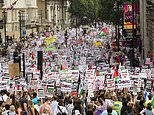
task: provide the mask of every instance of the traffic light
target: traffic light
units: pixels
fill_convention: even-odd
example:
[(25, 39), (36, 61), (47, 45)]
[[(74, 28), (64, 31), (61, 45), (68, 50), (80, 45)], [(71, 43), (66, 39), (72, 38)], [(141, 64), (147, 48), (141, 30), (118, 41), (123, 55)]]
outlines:
[(16, 63), (20, 63), (20, 57), (18, 53), (19, 52), (14, 52), (13, 55), (13, 60), (14, 58), (13, 62)]

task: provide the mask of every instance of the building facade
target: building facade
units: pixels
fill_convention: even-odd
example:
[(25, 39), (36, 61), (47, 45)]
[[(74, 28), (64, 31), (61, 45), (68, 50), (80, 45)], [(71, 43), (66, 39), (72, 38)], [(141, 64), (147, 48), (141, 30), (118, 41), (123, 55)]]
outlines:
[(46, 7), (47, 5), (47, 14), (46, 12), (47, 16), (46, 17), (48, 22), (51, 26), (52, 29), (57, 30), (57, 29), (59, 30), (63, 30), (67, 27), (70, 26), (70, 14), (68, 13), (68, 9), (70, 5), (69, 0), (47, 0)]
[[(0, 17), (3, 18), (3, 12), (4, 8), (7, 13), (6, 29), (8, 37), (9, 36), (15, 36), (17, 39), (20, 35), (20, 23), (18, 22), (22, 21), (22, 32), (26, 30), (26, 34), (28, 34), (35, 31), (48, 31), (64, 29), (68, 26), (70, 25), (70, 20), (68, 11), (69, 5), (69, 1), (67, 0), (15, 0), (18, 1), (14, 4), (15, 3), (11, 0), (5, 0), (3, 5), (0, 6), (2, 6), (0, 12)], [(2, 29), (0, 29), (0, 34), (1, 32), (3, 39), (4, 37), (4, 30)], [(12, 6), (13, 3), (13, 8)]]
[[(140, 24), (142, 44), (143, 52), (142, 50), (143, 54), (143, 56), (145, 59), (150, 51), (154, 56), (154, 0), (140, 0)], [(154, 60), (154, 57), (153, 58)]]
[[(38, 14), (37, 9), (37, 0), (18, 0), (15, 2), (11, 0), (5, 0), (4, 3), (3, 7), (1, 9), (0, 14), (3, 19), (3, 13), (2, 13), (5, 9), (6, 15), (6, 28), (7, 34), (8, 36), (12, 36), (19, 37), (20, 35), (20, 33), (19, 20), (23, 21), (22, 22), (22, 31), (25, 31), (25, 29), (27, 33), (30, 33), (31, 31), (30, 29), (26, 29), (27, 24), (29, 24), (37, 19)], [(0, 32), (2, 33), (2, 36), (4, 36), (3, 33), (4, 33), (2, 28), (1, 30), (0, 28)]]

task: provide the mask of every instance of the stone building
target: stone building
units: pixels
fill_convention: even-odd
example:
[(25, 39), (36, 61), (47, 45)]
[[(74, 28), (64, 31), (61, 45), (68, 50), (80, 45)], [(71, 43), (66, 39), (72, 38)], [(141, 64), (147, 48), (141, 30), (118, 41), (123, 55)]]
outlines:
[(66, 27), (70, 26), (70, 20), (69, 16), (70, 16), (68, 12), (68, 9), (70, 5), (69, 0), (47, 0), (46, 7), (47, 5), (47, 9), (46, 16), (48, 22), (51, 26), (51, 28), (55, 30), (56, 29), (60, 29), (64, 30)]
[(143, 54), (143, 57), (146, 58), (149, 51), (154, 55), (154, 0), (140, 0), (140, 24), (142, 44), (143, 52), (142, 50)]
[[(4, 6), (1, 8), (0, 13), (1, 17), (3, 17), (3, 13), (2, 13), (5, 9), (6, 13), (6, 28), (7, 34), (8, 36), (12, 36), (19, 37), (20, 34), (19, 27), (20, 29), (19, 24), (20, 17), (21, 17), (22, 25), (22, 32), (26, 30), (26, 33), (30, 33), (31, 31), (31, 29), (26, 29), (27, 24), (29, 24), (34, 21), (36, 21), (38, 15), (37, 10), (37, 0), (16, 0), (16, 2), (14, 5), (14, 1), (10, 0), (5, 0), (4, 2)], [(0, 31), (2, 34), (2, 36), (4, 36), (3, 33), (4, 35), (3, 29), (0, 29)]]
[[(24, 30), (25, 32), (26, 30), (26, 34), (28, 34), (35, 31), (50, 31), (60, 29), (58, 30), (63, 29), (67, 26), (69, 26), (70, 22), (69, 13), (68, 14), (69, 1), (67, 0), (17, 0), (11, 1), (13, 0), (5, 0), (3, 6), (0, 11), (0, 17), (3, 18), (3, 14), (2, 13), (4, 9), (8, 9), (6, 10), (7, 14), (6, 13), (7, 21), (6, 27), (7, 35), (12, 36), (19, 37), (20, 33), (19, 21), (21, 16), (22, 26), (22, 34)], [(2, 29), (0, 29), (0, 33), (1, 31), (3, 38), (4, 36), (4, 30)], [(13, 1), (17, 1), (13, 6), (10, 10), (10, 6), (15, 2)], [(19, 13), (20, 10), (20, 15)]]

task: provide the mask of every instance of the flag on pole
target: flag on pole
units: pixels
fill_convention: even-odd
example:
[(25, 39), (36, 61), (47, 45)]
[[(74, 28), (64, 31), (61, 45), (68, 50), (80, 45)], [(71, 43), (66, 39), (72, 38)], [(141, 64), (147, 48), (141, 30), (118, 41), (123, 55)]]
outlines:
[(102, 36), (106, 35), (107, 31), (107, 28), (103, 28), (100, 33), (99, 35)]
[(112, 73), (113, 78), (114, 78), (118, 77), (118, 71), (115, 67), (113, 74)]

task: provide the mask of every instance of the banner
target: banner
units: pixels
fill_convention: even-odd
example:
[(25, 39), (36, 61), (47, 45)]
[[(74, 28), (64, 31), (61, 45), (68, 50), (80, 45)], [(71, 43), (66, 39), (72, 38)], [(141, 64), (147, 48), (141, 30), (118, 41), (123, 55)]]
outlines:
[(131, 87), (131, 80), (128, 78), (121, 78), (123, 79), (118, 79), (116, 85), (116, 87), (117, 89), (122, 88), (127, 88)]
[(19, 76), (20, 75), (19, 64), (17, 63), (13, 63), (15, 64), (8, 64), (9, 71), (9, 75), (12, 76)]
[(44, 88), (39, 88), (37, 91), (37, 96), (40, 98), (44, 98), (45, 97), (44, 93), (45, 94)]
[[(133, 23), (132, 9), (132, 4), (125, 4), (123, 5), (124, 17), (124, 29), (132, 29), (133, 24), (132, 21)], [(135, 21), (136, 17), (135, 19), (136, 15), (136, 4), (134, 4), (134, 29), (136, 29), (136, 23)]]

